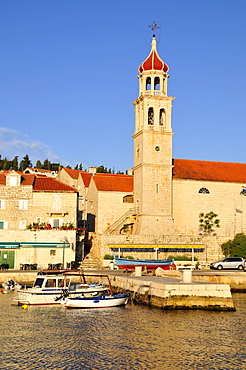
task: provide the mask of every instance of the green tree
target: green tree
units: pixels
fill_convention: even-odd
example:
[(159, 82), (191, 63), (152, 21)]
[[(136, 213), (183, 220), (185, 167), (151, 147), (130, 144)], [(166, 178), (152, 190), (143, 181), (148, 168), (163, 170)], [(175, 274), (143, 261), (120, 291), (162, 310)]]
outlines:
[(42, 168), (46, 170), (50, 170), (50, 165), (51, 165), (49, 160), (47, 159), (45, 159), (43, 163), (43, 164)]
[(218, 215), (211, 211), (209, 213), (203, 214), (205, 213), (200, 213), (199, 216), (199, 224), (200, 230), (201, 230), (206, 234), (210, 234), (214, 231), (214, 227), (220, 228), (220, 220), (216, 218)]
[(98, 173), (108, 173), (107, 167), (105, 167), (102, 165), (98, 167), (97, 166), (96, 171)]
[(29, 158), (28, 154), (26, 154), (26, 157), (25, 155), (20, 163), (20, 165), (19, 169), (22, 173), (27, 167), (32, 167), (32, 164)]
[(40, 160), (37, 160), (36, 163), (35, 168), (40, 169), (42, 169), (42, 164)]
[(5, 157), (3, 161), (3, 169), (6, 170), (10, 170), (12, 167), (12, 161), (9, 160)]
[(16, 171), (18, 171), (19, 166), (18, 163), (18, 156), (17, 157), (16, 155), (12, 161), (12, 169)]
[(221, 248), (225, 256), (235, 256), (246, 257), (246, 235), (243, 233), (240, 233), (236, 234), (233, 240), (229, 240), (229, 241), (222, 244)]

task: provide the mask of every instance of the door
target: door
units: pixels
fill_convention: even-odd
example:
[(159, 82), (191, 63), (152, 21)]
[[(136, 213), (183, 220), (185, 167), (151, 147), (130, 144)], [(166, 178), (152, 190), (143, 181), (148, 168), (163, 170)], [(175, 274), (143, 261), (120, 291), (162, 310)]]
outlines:
[(14, 267), (15, 255), (15, 251), (5, 250), (0, 250), (0, 264), (8, 264), (10, 269), (13, 269)]

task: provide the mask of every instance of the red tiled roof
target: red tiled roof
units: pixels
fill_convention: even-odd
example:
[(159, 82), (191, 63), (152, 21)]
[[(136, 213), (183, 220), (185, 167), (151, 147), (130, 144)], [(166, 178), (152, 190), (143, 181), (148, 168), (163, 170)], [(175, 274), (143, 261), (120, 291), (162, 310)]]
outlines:
[[(77, 192), (77, 189), (74, 188), (55, 179), (41, 174), (30, 174), (22, 173), (18, 171), (14, 171), (12, 172), (16, 172), (21, 175), (21, 186), (31, 186), (33, 187), (33, 191), (38, 192), (38, 191), (43, 192)], [(7, 171), (4, 173), (0, 172), (0, 185), (6, 185), (6, 174), (12, 171)]]
[(90, 182), (92, 175), (91, 173), (88, 173), (84, 171), (81, 171), (79, 175), (81, 176), (84, 183), (85, 188), (86, 187), (89, 187)]
[(84, 183), (85, 187), (88, 187), (92, 176), (93, 175), (85, 171), (78, 170), (67, 168), (63, 168), (68, 174), (71, 178), (76, 179), (78, 179), (79, 176), (81, 176)]
[(94, 181), (98, 191), (109, 191), (128, 192), (132, 192), (133, 190), (133, 176), (124, 175), (120, 174), (110, 174), (98, 173), (93, 176)]
[(0, 175), (0, 185), (6, 185), (6, 174), (1, 172)]
[(50, 177), (47, 177), (35, 176), (35, 180), (33, 186), (33, 191), (56, 192), (76, 192), (78, 191), (74, 188), (60, 181)]
[(242, 163), (219, 162), (205, 161), (194, 160), (178, 159), (174, 159), (173, 162), (174, 167), (173, 170), (173, 178), (212, 181), (231, 182), (246, 183), (246, 164)]
[(63, 168), (69, 175), (70, 177), (74, 179), (78, 179), (79, 174), (83, 171), (79, 170), (78, 170), (67, 168)]
[[(21, 173), (22, 178), (21, 181), (21, 185), (30, 185), (32, 186), (34, 182), (35, 178), (35, 174), (29, 174)], [(45, 177), (46, 179), (46, 176)]]

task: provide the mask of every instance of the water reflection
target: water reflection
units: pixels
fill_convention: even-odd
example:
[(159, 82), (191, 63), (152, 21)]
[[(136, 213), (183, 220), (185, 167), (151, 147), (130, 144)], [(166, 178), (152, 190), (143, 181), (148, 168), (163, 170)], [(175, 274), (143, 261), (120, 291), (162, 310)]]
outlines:
[(241, 369), (246, 368), (246, 347), (244, 323), (246, 319), (246, 294), (234, 294), (234, 301), (237, 308), (237, 312), (183, 311), (164, 311), (143, 306), (128, 305), (126, 308), (122, 307), (106, 309), (84, 310), (68, 310), (59, 306), (50, 307), (35, 306), (24, 310), (17, 306), (12, 305), (9, 294), (1, 294), (0, 299), (0, 326), (2, 337), (1, 356), (2, 362), (1, 369), (118, 369), (217, 369)]

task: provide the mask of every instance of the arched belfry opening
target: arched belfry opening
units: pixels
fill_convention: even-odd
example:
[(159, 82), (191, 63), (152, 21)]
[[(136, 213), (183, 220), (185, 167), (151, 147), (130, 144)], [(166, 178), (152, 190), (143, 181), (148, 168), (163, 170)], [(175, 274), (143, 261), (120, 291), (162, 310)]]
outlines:
[(159, 77), (155, 77), (154, 80), (154, 90), (160, 90), (160, 78)]
[(151, 77), (147, 77), (146, 80), (146, 91), (151, 90)]
[(159, 114), (159, 124), (160, 126), (164, 126), (165, 124), (165, 109), (161, 108), (163, 109), (160, 109)]
[(154, 125), (154, 110), (151, 106), (148, 110), (148, 125)]

